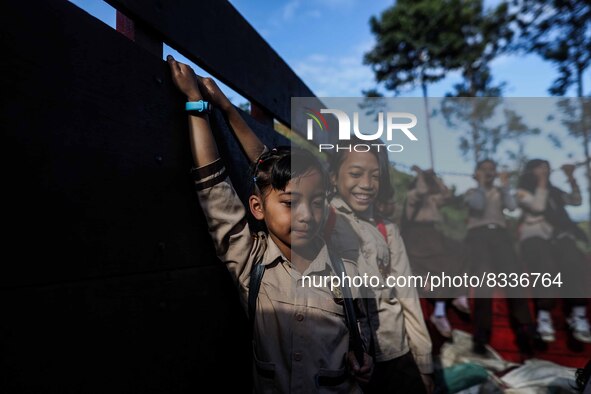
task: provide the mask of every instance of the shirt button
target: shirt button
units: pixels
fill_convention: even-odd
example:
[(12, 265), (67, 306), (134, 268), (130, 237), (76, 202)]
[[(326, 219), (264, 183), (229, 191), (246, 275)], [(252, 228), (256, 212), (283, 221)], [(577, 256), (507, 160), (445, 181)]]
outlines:
[(304, 319), (304, 315), (300, 313), (296, 314), (296, 320), (299, 321), (303, 321)]
[(302, 359), (302, 354), (298, 352), (299, 353), (295, 353), (294, 356), (294, 360), (297, 361), (301, 361)]

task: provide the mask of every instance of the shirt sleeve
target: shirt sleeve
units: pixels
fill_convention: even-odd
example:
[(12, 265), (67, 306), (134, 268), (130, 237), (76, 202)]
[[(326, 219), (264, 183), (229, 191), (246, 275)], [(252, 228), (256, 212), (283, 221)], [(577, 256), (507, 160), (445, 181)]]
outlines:
[(420, 199), (424, 197), (425, 193), (420, 193), (416, 188), (407, 192), (407, 203), (409, 207), (413, 207), (418, 203)]
[(438, 193), (434, 194), (432, 197), (434, 201), (435, 205), (439, 207), (443, 205), (449, 200), (452, 195), (452, 191), (446, 186), (441, 178), (437, 177), (436, 176), (435, 180), (438, 187)]
[[(414, 358), (421, 373), (428, 374), (433, 372), (432, 349), (432, 343), (425, 322), (418, 294), (417, 289), (413, 287), (397, 287), (397, 297), (402, 307), (406, 329), (409, 341), (409, 345)], [(391, 263), (392, 275), (409, 277), (412, 274), (409, 261), (402, 238), (397, 227), (391, 223), (388, 224), (388, 242), (391, 253)]]
[(504, 207), (511, 211), (515, 210), (517, 207), (517, 203), (515, 198), (511, 192), (510, 188), (506, 187), (501, 187), (499, 190), (501, 194)]
[(574, 183), (570, 185), (572, 185), (572, 189), (571, 193), (563, 192), (562, 194), (563, 200), (566, 205), (579, 206), (582, 204), (582, 198), (579, 187), (576, 183)]
[(464, 200), (467, 206), (472, 210), (478, 212), (483, 212), (485, 208), (486, 202), (486, 196), (484, 190), (480, 188), (474, 188), (467, 191), (464, 197)]
[(411, 190), (407, 192), (407, 200), (410, 205), (413, 206), (426, 196), (428, 192), (428, 187), (422, 175), (419, 175), (417, 178), (416, 186)]
[(519, 189), (517, 194), (518, 198), (518, 203), (521, 207), (525, 208), (534, 213), (541, 213), (545, 210), (548, 194), (548, 189), (537, 188), (533, 194), (528, 191), (523, 189)]
[(252, 265), (253, 255), (257, 252), (253, 246), (254, 242), (246, 218), (246, 212), (227, 175), (226, 169), (221, 158), (200, 168), (195, 168), (191, 171), (197, 195), (208, 225), (208, 230), (213, 241), (218, 258), (224, 263), (236, 281), (242, 284), (247, 284)]

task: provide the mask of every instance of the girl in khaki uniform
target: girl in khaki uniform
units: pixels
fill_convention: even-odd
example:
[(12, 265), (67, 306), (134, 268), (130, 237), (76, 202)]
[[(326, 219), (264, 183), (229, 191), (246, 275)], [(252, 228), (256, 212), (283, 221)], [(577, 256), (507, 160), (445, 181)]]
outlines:
[[(413, 273), (425, 277), (431, 273), (460, 275), (465, 272), (459, 252), (454, 250), (441, 232), (436, 226), (444, 220), (440, 210), (452, 197), (452, 193), (432, 170), (424, 170), (414, 165), (412, 169), (418, 175), (409, 186), (401, 223), (402, 234), (410, 261)], [(451, 289), (444, 292), (424, 292), (425, 296), (431, 299), (434, 304), (434, 310), (429, 319), (443, 337), (452, 338), (452, 329), (446, 313), (447, 299)], [(462, 294), (457, 294), (450, 303), (463, 313), (469, 313), (469, 307), (467, 297)]]
[[(397, 227), (390, 221), (377, 222), (373, 214), (373, 205), (381, 190), (386, 193), (393, 192), (390, 185), (387, 161), (376, 152), (354, 152), (340, 151), (331, 159), (331, 177), (337, 191), (330, 204), (336, 215), (333, 229), (326, 232), (328, 244), (341, 252), (345, 257), (356, 261), (360, 272), (370, 275), (379, 275), (383, 278), (390, 276), (408, 276), (412, 275), (404, 244)], [(380, 291), (376, 290), (373, 299), (368, 299), (368, 314), (373, 336), (373, 355), (376, 363), (372, 379), (365, 392), (378, 393), (418, 393), (432, 390), (432, 345), (424, 320), (417, 291), (414, 287), (395, 288), (386, 286)]]
[[(248, 309), (250, 277), (254, 266), (262, 264), (265, 268), (256, 302), (256, 311), (253, 317), (254, 389), (256, 393), (301, 393), (324, 392), (355, 393), (361, 391), (358, 381), (367, 381), (371, 372), (371, 359), (365, 353), (363, 367), (359, 366), (349, 349), (349, 336), (343, 309), (329, 287), (303, 287), (302, 280), (304, 275), (329, 275), (335, 271), (323, 241), (316, 235), (321, 222), (325, 206), (325, 177), (320, 164), (310, 155), (300, 169), (291, 167), (291, 151), (278, 149), (268, 150), (259, 142), (212, 80), (198, 78), (189, 66), (176, 62), (170, 55), (168, 61), (172, 71), (173, 81), (192, 103), (203, 99), (202, 93), (224, 112), (250, 157), (264, 152), (257, 161), (255, 171), (255, 192), (249, 197), (249, 207), (255, 218), (264, 222), (269, 232), (252, 233), (246, 220), (246, 212), (226, 174), (226, 170), (219, 156), (205, 113), (189, 116), (191, 143), (195, 166), (192, 171), (199, 201), (203, 209), (218, 257), (227, 266), (239, 289), (243, 306)], [(355, 275), (354, 266), (345, 264), (345, 269), (349, 275)]]
[[(585, 257), (576, 244), (576, 240), (587, 241), (584, 233), (570, 218), (564, 205), (581, 205), (582, 201), (580, 190), (573, 173), (575, 169), (575, 165), (563, 165), (562, 169), (566, 176), (572, 190), (568, 193), (554, 186), (550, 181), (550, 166), (548, 160), (534, 159), (526, 163), (524, 172), (520, 177), (517, 195), (518, 202), (523, 211), (519, 234), (522, 255), (530, 270), (552, 275), (553, 279), (559, 271), (565, 283), (574, 294), (583, 294), (584, 278), (588, 277), (585, 268), (586, 264)], [(587, 300), (583, 298), (570, 298), (564, 297), (564, 301), (571, 314), (566, 320), (574, 338), (584, 343), (591, 343), (591, 328), (587, 316)], [(542, 341), (551, 342), (555, 340), (555, 333), (550, 312), (556, 304), (556, 299), (549, 297), (558, 288), (549, 287), (536, 296), (535, 303), (537, 311), (537, 333)]]

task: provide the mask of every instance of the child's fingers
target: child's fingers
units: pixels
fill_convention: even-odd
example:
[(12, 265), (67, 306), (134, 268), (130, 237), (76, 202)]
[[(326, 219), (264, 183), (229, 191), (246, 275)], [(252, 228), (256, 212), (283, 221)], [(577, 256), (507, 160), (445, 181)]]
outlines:
[(352, 373), (354, 374), (358, 373), (360, 368), (355, 356), (353, 352), (349, 352), (348, 356), (349, 360), (350, 368)]
[(199, 87), (202, 92), (205, 92), (212, 93), (213, 89), (212, 88), (213, 80), (210, 78), (196, 75), (197, 82)]
[(171, 69), (175, 72), (179, 74), (188, 75), (194, 72), (192, 69), (189, 65), (176, 61), (171, 55), (167, 55), (167, 60), (171, 66)]
[(203, 81), (203, 77), (199, 76), (200, 75), (195, 74), (195, 78), (199, 88), (201, 91), (205, 91), (205, 86)]
[(172, 72), (175, 73), (180, 73), (181, 71), (179, 63), (176, 61), (172, 55), (168, 55), (167, 57), (167, 61), (169, 64)]
[(183, 63), (179, 63), (180, 70), (182, 74), (188, 75), (191, 73), (192, 69), (188, 65)]
[(366, 353), (364, 353), (364, 364), (361, 368), (361, 371), (363, 374), (371, 372), (373, 368), (373, 361), (371, 357)]

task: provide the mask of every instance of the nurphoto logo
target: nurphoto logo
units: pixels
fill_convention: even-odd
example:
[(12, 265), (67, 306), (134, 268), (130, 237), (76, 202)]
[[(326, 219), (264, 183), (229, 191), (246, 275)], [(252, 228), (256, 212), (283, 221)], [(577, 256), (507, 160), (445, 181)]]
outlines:
[[(370, 134), (360, 131), (359, 112), (353, 112), (353, 134), (359, 139), (363, 141), (368, 141), (367, 144), (318, 144), (319, 152), (333, 150), (338, 151), (343, 150), (359, 152), (366, 152), (370, 150), (374, 147), (379, 151), (384, 148), (389, 152), (397, 153), (403, 151), (403, 145), (396, 143), (391, 143), (394, 138), (395, 132), (401, 132), (411, 141), (418, 141), (417, 137), (412, 133), (411, 129), (417, 125), (417, 117), (413, 114), (405, 112), (379, 112), (377, 116), (377, 131)], [(350, 141), (351, 137), (351, 122), (350, 118), (346, 112), (338, 109), (322, 109), (318, 112), (307, 107), (307, 140), (313, 140), (315, 126), (322, 131), (326, 132), (330, 131), (326, 119), (322, 114), (330, 114), (334, 116), (338, 123), (338, 141)], [(368, 142), (382, 139), (385, 129), (385, 143), (370, 143)]]

